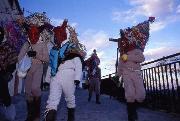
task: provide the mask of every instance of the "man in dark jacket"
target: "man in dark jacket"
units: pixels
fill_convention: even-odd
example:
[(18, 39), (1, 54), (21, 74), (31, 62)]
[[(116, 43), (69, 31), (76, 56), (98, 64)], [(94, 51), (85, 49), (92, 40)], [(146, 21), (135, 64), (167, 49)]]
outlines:
[(97, 66), (100, 64), (100, 60), (96, 53), (96, 50), (94, 50), (93, 53), (89, 59), (90, 60), (91, 60), (88, 73), (89, 81), (89, 95), (88, 100), (90, 103), (93, 91), (95, 91), (96, 95), (96, 104), (100, 104), (100, 91), (101, 75), (101, 69)]

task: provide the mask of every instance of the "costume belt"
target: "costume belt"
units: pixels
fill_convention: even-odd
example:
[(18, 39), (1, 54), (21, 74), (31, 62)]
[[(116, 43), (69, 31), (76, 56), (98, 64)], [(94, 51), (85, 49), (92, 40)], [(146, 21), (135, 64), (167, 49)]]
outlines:
[(70, 70), (68, 69), (72, 70), (76, 70), (73, 68), (59, 68), (59, 70)]
[(136, 69), (136, 70), (133, 68), (127, 68), (128, 70), (136, 72), (140, 72), (141, 70)]
[(32, 63), (35, 64), (42, 64), (43, 62), (41, 60), (34, 58), (32, 58)]

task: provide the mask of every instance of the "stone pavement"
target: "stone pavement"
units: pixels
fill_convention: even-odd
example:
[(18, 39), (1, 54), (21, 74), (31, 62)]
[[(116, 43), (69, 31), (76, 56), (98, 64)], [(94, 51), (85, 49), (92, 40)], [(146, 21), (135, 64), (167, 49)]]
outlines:
[[(91, 103), (87, 101), (88, 95), (88, 94), (87, 90), (80, 89), (76, 89), (76, 105), (77, 103), (76, 112), (76, 121), (127, 121), (126, 106), (125, 104), (121, 103), (116, 100), (108, 98), (110, 97), (102, 94), (101, 98), (101, 103), (103, 104), (97, 105), (95, 102), (95, 95), (93, 95)], [(180, 121), (180, 116), (166, 113), (162, 112), (154, 111), (148, 109), (140, 108), (138, 111), (139, 117), (139, 121)], [(25, 96), (20, 95), (13, 98), (13, 103), (15, 104), (17, 112), (16, 120), (14, 121), (25, 121), (26, 115), (26, 103), (24, 97)], [(67, 119), (67, 111), (64, 98), (62, 96), (62, 99), (59, 105), (59, 108), (57, 116), (57, 121), (66, 121)], [(46, 101), (48, 97), (48, 92), (43, 92), (42, 95), (42, 107), (41, 105), (42, 114), (45, 109)]]

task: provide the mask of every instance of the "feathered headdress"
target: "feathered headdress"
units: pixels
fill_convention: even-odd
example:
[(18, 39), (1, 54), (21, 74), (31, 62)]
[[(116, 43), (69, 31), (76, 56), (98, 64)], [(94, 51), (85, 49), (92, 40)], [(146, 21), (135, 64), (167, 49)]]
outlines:
[(152, 22), (150, 23), (154, 22), (155, 18), (156, 17), (149, 17), (149, 19), (148, 20), (138, 24), (138, 25), (131, 27), (133, 28), (128, 28), (123, 30), (121, 29), (120, 31), (121, 37), (119, 42), (118, 45), (120, 49), (121, 54), (125, 53), (134, 49), (142, 49), (140, 50), (144, 51), (147, 41), (148, 43), (149, 37), (149, 23)]
[(75, 30), (75, 28), (74, 28), (69, 25), (68, 26), (67, 28), (69, 33), (69, 39), (68, 37), (70, 44), (70, 45), (67, 51), (67, 53), (72, 53), (77, 54), (84, 58), (85, 58), (86, 54), (86, 47), (82, 44), (80, 43), (77, 36), (78, 36), (78, 35)]
[(45, 24), (43, 23), (50, 23), (50, 19), (46, 16), (45, 12), (41, 13), (36, 12), (32, 14), (27, 17), (26, 16), (26, 21), (28, 24), (32, 24), (37, 26), (41, 26)]
[(26, 28), (28, 32), (28, 36), (31, 43), (32, 44), (36, 44), (38, 42), (40, 35), (40, 34), (44, 29), (49, 30), (51, 31), (53, 27), (50, 23), (50, 19), (46, 16), (44, 12), (42, 13), (40, 13), (36, 12), (32, 14), (27, 17), (26, 18), (26, 22), (28, 26)]

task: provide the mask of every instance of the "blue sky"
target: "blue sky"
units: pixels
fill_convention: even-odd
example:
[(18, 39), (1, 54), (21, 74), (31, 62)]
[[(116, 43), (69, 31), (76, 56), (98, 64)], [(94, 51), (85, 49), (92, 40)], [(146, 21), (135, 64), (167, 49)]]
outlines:
[[(78, 37), (81, 42), (85, 44), (88, 52), (88, 56), (91, 54), (93, 49), (97, 49), (101, 62), (102, 75), (106, 75), (115, 72), (116, 50), (118, 44), (107, 41), (111, 37), (115, 38), (119, 37), (119, 29), (121, 29), (135, 25), (145, 20), (150, 16), (156, 16), (156, 21), (151, 26), (150, 36), (149, 41), (144, 52), (147, 61), (155, 59), (175, 53), (180, 52), (180, 0), (19, 0), (21, 7), (25, 8), (25, 10), (32, 12), (46, 12), (47, 16), (51, 19), (53, 25), (59, 25), (64, 18), (68, 19), (71, 25), (75, 26), (77, 33), (78, 31)], [(25, 12), (26, 17), (30, 13)]]

